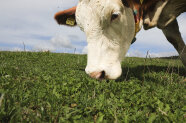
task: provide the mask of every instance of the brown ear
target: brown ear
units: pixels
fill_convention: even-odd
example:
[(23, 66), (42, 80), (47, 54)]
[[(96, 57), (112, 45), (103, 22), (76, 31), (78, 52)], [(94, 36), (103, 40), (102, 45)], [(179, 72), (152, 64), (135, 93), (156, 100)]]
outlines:
[(62, 11), (56, 13), (54, 17), (58, 24), (71, 26), (75, 26), (77, 24), (75, 19), (76, 5), (75, 7)]

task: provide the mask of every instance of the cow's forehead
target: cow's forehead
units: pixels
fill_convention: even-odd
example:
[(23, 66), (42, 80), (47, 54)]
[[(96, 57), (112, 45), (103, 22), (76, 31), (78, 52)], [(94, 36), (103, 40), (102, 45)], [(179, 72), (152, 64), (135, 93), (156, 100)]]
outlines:
[(111, 9), (116, 10), (114, 9), (119, 10), (120, 10), (120, 9), (123, 5), (121, 0), (89, 0), (89, 2), (86, 1), (88, 0), (82, 0), (83, 4), (92, 9), (96, 12), (99, 12), (103, 10), (104, 9), (113, 10)]

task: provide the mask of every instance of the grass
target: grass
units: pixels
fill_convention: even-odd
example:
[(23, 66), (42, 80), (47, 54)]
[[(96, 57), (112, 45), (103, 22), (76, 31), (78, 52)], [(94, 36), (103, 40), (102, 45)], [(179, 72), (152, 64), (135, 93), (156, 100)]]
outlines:
[(122, 76), (117, 80), (107, 80), (99, 81), (92, 79), (85, 74), (84, 69), (86, 65), (86, 56), (84, 55), (63, 54), (51, 53), (48, 52), (44, 53), (39, 52), (35, 53), (29, 52), (0, 52), (0, 122), (71, 122), (122, 122), (185, 122), (186, 113), (185, 98), (185, 91), (186, 73), (180, 60), (172, 59), (155, 59), (133, 58), (126, 58), (122, 64), (123, 72)]

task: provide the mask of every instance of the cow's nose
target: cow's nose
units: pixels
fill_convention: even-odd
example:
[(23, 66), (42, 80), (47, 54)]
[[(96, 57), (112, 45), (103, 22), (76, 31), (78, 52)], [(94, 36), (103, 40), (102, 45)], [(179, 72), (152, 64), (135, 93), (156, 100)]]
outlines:
[(105, 77), (105, 71), (100, 71), (102, 72), (94, 72), (90, 73), (90, 75), (92, 78), (99, 79), (104, 79)]

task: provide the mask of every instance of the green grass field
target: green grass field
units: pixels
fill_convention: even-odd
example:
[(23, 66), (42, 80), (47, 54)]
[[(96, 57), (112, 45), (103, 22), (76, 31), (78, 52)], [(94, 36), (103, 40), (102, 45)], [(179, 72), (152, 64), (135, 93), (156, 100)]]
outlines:
[(149, 122), (173, 122), (177, 123), (186, 122), (186, 108), (185, 104), (186, 92), (185, 88), (186, 78), (186, 72), (180, 60), (166, 59), (155, 59), (133, 58), (126, 58), (122, 64), (123, 74), (118, 80), (106, 80), (100, 81), (92, 79), (84, 72), (86, 65), (86, 56), (84, 55), (63, 54), (51, 53), (48, 52), (44, 53), (39, 52), (35, 53), (27, 52), (0, 52), (0, 122), (51, 122), (93, 122), (99, 123), (118, 122), (134, 122), (138, 123)]

